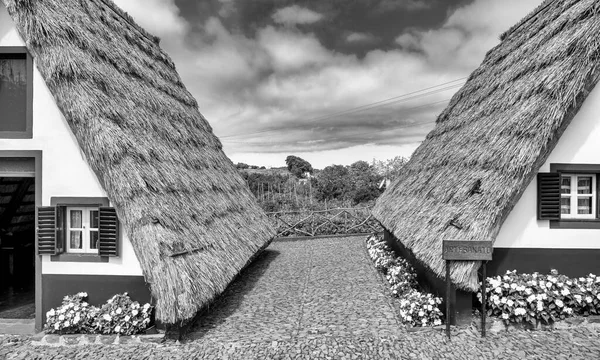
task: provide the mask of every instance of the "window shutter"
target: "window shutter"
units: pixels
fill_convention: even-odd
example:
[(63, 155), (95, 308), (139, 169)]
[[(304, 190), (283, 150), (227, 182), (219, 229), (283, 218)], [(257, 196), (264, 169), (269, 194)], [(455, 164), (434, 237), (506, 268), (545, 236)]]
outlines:
[(118, 256), (118, 238), (119, 240), (118, 221), (117, 215), (115, 209), (111, 207), (99, 207), (99, 256)]
[(60, 240), (57, 233), (57, 208), (53, 206), (47, 207), (38, 207), (37, 212), (38, 228), (37, 226), (38, 242), (38, 255), (55, 255), (57, 252), (57, 245)]
[(560, 192), (560, 173), (538, 173), (537, 177), (538, 199), (538, 212), (537, 216), (538, 220), (560, 220), (560, 201), (561, 197)]

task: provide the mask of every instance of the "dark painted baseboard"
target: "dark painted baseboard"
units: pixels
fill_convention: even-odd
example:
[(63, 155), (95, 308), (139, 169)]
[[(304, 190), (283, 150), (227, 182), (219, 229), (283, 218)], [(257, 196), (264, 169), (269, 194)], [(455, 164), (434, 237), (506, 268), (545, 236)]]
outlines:
[(142, 303), (151, 303), (152, 301), (149, 288), (143, 276), (96, 275), (70, 275), (42, 274), (42, 323), (45, 323), (46, 312), (53, 308), (61, 305), (64, 296), (81, 292), (87, 292), (89, 297), (89, 304), (99, 306), (103, 304), (112, 296), (119, 293), (127, 292), (131, 299)]
[(493, 256), (493, 260), (488, 263), (487, 272), (488, 276), (502, 275), (508, 270), (516, 270), (520, 273), (533, 273), (531, 272), (548, 273), (552, 269), (556, 269), (559, 273), (573, 277), (583, 276), (592, 273), (600, 275), (600, 249), (571, 249), (527, 248), (494, 248)]

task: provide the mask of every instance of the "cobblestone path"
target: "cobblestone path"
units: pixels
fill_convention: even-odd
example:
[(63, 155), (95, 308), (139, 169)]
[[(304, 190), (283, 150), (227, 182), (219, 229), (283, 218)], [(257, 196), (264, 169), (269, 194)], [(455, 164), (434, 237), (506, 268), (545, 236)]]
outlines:
[(185, 343), (107, 345), (37, 346), (25, 337), (0, 337), (0, 359), (133, 359), (484, 359), (600, 359), (600, 334), (596, 328), (528, 332), (515, 330), (491, 335), (482, 340), (473, 328), (454, 329), (451, 342), (446, 339), (443, 332), (436, 330), (410, 332), (398, 325), (392, 300), (366, 254), (363, 237), (350, 237), (296, 241), (274, 242), (229, 288), (225, 293), (198, 322)]

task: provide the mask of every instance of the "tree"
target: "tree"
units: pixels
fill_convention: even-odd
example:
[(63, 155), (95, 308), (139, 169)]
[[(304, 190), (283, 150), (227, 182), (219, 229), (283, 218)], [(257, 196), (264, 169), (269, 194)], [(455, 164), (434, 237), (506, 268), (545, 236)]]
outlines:
[(375, 170), (374, 166), (370, 165), (365, 161), (358, 161), (350, 165), (349, 169), (350, 187), (347, 196), (349, 200), (351, 200), (354, 205), (374, 200), (381, 194), (378, 185), (382, 178)]
[(313, 169), (311, 164), (305, 160), (296, 156), (290, 155), (286, 157), (286, 161), (287, 168), (292, 174), (298, 178), (304, 178), (306, 173), (313, 174)]
[(373, 159), (372, 165), (377, 173), (378, 174), (389, 180), (395, 180), (401, 173), (403, 166), (408, 162), (408, 158), (397, 156), (393, 158), (383, 161), (378, 161)]
[(249, 165), (244, 163), (239, 162), (236, 164), (236, 168), (239, 169), (248, 169), (249, 167)]
[(314, 182), (315, 188), (315, 198), (320, 201), (337, 199), (342, 200), (346, 197), (346, 194), (351, 186), (348, 175), (349, 171), (347, 167), (340, 165), (333, 165), (325, 167), (322, 171), (320, 171)]

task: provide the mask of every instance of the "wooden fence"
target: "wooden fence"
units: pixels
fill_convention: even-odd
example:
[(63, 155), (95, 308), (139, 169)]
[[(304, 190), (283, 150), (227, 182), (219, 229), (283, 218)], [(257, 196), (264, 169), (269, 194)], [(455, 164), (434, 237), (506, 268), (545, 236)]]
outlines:
[(310, 236), (344, 234), (351, 234), (377, 232), (383, 231), (380, 224), (371, 214), (370, 208), (337, 208), (328, 210), (312, 211), (290, 211), (272, 212), (267, 214), (274, 224), (277, 232), (278, 237)]

